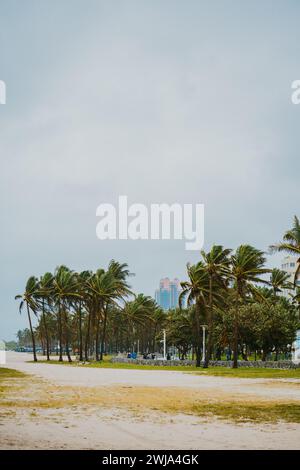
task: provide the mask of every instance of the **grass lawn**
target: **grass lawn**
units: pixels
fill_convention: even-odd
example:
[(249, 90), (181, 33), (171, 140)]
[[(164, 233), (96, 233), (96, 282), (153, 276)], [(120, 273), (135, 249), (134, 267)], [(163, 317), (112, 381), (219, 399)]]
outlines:
[(221, 376), (226, 377), (249, 378), (268, 378), (272, 379), (281, 378), (300, 378), (300, 368), (296, 369), (283, 370), (279, 369), (257, 368), (253, 368), (241, 367), (237, 369), (222, 367), (211, 367), (207, 369), (199, 368), (192, 366), (161, 366), (145, 365), (126, 363), (114, 363), (110, 362), (111, 357), (107, 355), (102, 362), (91, 362), (87, 364), (81, 364), (77, 362), (68, 363), (67, 361), (61, 362), (56, 360), (46, 361), (45, 360), (39, 361), (41, 363), (65, 365), (71, 367), (105, 368), (120, 369), (152, 370), (157, 370), (180, 371), (200, 375)]

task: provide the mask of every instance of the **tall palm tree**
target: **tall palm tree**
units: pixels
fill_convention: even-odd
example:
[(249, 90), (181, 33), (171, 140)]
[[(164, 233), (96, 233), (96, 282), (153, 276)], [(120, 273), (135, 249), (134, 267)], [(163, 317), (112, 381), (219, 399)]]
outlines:
[(126, 279), (129, 277), (134, 276), (134, 274), (130, 272), (127, 263), (120, 263), (114, 260), (111, 260), (108, 267), (108, 271), (112, 273), (115, 278), (121, 281), (124, 281), (125, 285), (129, 286), (126, 283)]
[[(115, 286), (115, 294), (112, 298), (112, 304), (117, 304), (118, 301), (122, 301), (124, 302), (127, 297), (134, 294), (133, 293), (127, 281), (128, 277), (134, 276), (134, 274), (130, 272), (127, 263), (120, 263), (114, 260), (111, 260), (108, 267), (108, 273), (114, 277), (116, 281)], [(104, 313), (104, 319), (102, 335), (101, 346), (101, 353), (100, 359), (103, 360), (104, 342), (105, 344), (107, 321), (107, 315), (108, 311), (109, 303), (107, 303)]]
[[(87, 335), (89, 338), (93, 326), (94, 326), (95, 340), (95, 357), (96, 361), (100, 360), (99, 352), (100, 332), (100, 326), (101, 322), (103, 323), (104, 316), (107, 317), (107, 312), (108, 311), (104, 312), (110, 299), (109, 300), (110, 288), (111, 290), (110, 282), (112, 278), (109, 279), (104, 269), (98, 269), (87, 282), (90, 301), (89, 303), (90, 309), (88, 320), (88, 331)], [(102, 343), (101, 348), (102, 350)]]
[(41, 304), (41, 307), (43, 328), (45, 332), (46, 344), (46, 349), (47, 361), (51, 360), (50, 359), (50, 353), (48, 327), (47, 323), (45, 310), (46, 308), (46, 304), (51, 302), (51, 298), (53, 290), (53, 277), (52, 273), (48, 272), (40, 277), (38, 289), (36, 295)]
[(297, 263), (297, 267), (294, 278), (294, 285), (296, 285), (297, 280), (300, 273), (300, 223), (299, 219), (295, 214), (293, 222), (293, 225), (291, 229), (285, 232), (283, 239), (280, 243), (270, 246), (271, 252), (286, 252), (292, 255), (299, 256)]
[(196, 355), (196, 367), (200, 367), (201, 363), (201, 348), (200, 344), (201, 332), (201, 313), (206, 313), (206, 300), (209, 293), (209, 279), (208, 274), (202, 262), (200, 262), (194, 265), (187, 264), (187, 271), (189, 280), (180, 283), (182, 288), (179, 298), (179, 307), (182, 308), (183, 302), (186, 298), (188, 307), (194, 303), (195, 303), (195, 308), (196, 314), (195, 319), (196, 333), (198, 340), (198, 342), (195, 347)]
[(261, 297), (259, 291), (254, 284), (259, 283), (263, 283), (268, 284), (268, 282), (261, 278), (262, 275), (271, 271), (264, 267), (266, 260), (263, 252), (249, 245), (242, 245), (237, 248), (235, 253), (231, 256), (231, 260), (229, 276), (233, 282), (233, 286), (235, 297), (234, 331), (233, 332), (234, 343), (233, 352), (233, 368), (238, 368), (238, 349), (239, 327), (239, 307), (241, 303), (247, 301), (247, 297), (253, 295), (257, 297)]
[(156, 337), (158, 331), (163, 329), (165, 325), (166, 321), (166, 315), (164, 310), (160, 307), (156, 305), (156, 307), (153, 313), (151, 321), (151, 332), (152, 338), (150, 344), (150, 346), (153, 352), (155, 352)]
[(75, 309), (77, 310), (78, 318), (78, 325), (79, 347), (79, 360), (83, 362), (83, 342), (82, 319), (82, 310), (83, 306), (87, 300), (88, 294), (88, 290), (87, 281), (91, 278), (92, 274), (90, 271), (83, 271), (80, 273), (75, 273), (76, 281), (76, 291), (78, 295), (75, 301)]
[(32, 323), (30, 311), (37, 315), (38, 306), (36, 301), (36, 297), (39, 287), (37, 277), (31, 276), (26, 283), (25, 292), (21, 294), (15, 296), (15, 300), (21, 300), (19, 307), (20, 314), (25, 304), (26, 306), (27, 312), (30, 330), (32, 340), (33, 356), (35, 362), (37, 361), (36, 348), (35, 338)]
[(88, 271), (89, 275), (85, 280), (84, 285), (85, 289), (84, 298), (84, 304), (87, 315), (85, 329), (85, 338), (84, 353), (85, 361), (88, 361), (91, 348), (90, 348), (92, 341), (91, 342), (92, 336), (92, 322), (96, 316), (95, 312), (97, 311), (97, 305), (95, 292), (91, 288), (91, 281), (95, 275), (92, 271)]
[(208, 338), (207, 353), (205, 356), (205, 360), (204, 367), (207, 368), (212, 354), (213, 323), (213, 313), (214, 291), (217, 295), (217, 288), (226, 288), (226, 277), (228, 273), (229, 260), (229, 256), (232, 250), (228, 249), (224, 249), (222, 245), (213, 245), (210, 251), (207, 254), (203, 249), (201, 252), (202, 258), (204, 262), (204, 268), (208, 275), (209, 279), (208, 308)]
[(152, 316), (157, 308), (154, 300), (150, 296), (146, 296), (142, 294), (140, 294), (135, 297), (135, 299), (129, 302), (126, 302), (122, 310), (123, 315), (126, 319), (128, 326), (128, 330), (130, 330), (134, 341), (136, 331), (136, 327), (141, 325), (145, 325), (148, 320), (152, 320)]
[[(99, 269), (93, 277), (87, 283), (96, 303), (95, 319), (96, 323), (96, 360), (103, 360), (104, 347), (106, 336), (107, 321), (108, 307), (112, 304), (118, 305), (118, 301), (124, 300), (124, 298), (132, 293), (126, 280), (127, 276), (130, 274), (127, 267), (127, 264), (121, 264), (113, 260), (109, 264), (108, 270)], [(100, 358), (98, 355), (98, 345), (100, 320), (103, 322), (100, 351)]]
[(77, 291), (77, 280), (74, 272), (65, 266), (63, 265), (56, 268), (53, 283), (54, 291), (52, 292), (57, 303), (57, 309), (59, 332), (59, 361), (63, 361), (63, 324), (64, 322), (66, 352), (69, 362), (72, 362), (69, 350), (69, 342), (68, 319), (67, 306), (68, 302), (80, 297), (80, 295)]

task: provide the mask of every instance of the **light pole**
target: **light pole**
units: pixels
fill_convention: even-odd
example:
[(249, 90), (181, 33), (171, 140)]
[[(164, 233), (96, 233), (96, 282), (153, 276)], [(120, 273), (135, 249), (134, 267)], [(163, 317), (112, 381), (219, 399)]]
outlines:
[(204, 363), (206, 358), (205, 347), (206, 339), (205, 341), (206, 333), (206, 329), (207, 325), (199, 325), (202, 327), (203, 333), (202, 350), (202, 362)]
[(163, 333), (163, 342), (164, 356), (164, 360), (166, 360), (166, 331), (164, 328)]

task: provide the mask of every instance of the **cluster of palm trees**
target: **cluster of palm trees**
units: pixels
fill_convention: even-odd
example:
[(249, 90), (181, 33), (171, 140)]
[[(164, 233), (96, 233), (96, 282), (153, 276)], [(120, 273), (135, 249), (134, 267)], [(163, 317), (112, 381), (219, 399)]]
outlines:
[[(270, 305), (269, 289), (262, 289), (260, 285), (270, 286), (275, 296), (285, 289), (292, 291), (296, 288), (293, 299), (299, 306), (299, 290), (296, 285), (300, 270), (300, 225), (299, 220), (295, 215), (292, 229), (284, 234), (282, 242), (269, 247), (271, 252), (285, 252), (299, 256), (293, 283), (289, 281), (290, 276), (284, 271), (277, 269), (270, 270), (265, 267), (266, 258), (263, 252), (250, 245), (240, 245), (234, 253), (229, 249), (225, 249), (220, 245), (214, 245), (208, 253), (201, 251), (202, 260), (195, 265), (187, 266), (189, 281), (181, 283), (183, 290), (180, 296), (180, 300), (187, 297), (188, 305), (194, 304), (197, 311), (195, 326), (199, 337), (201, 333), (201, 327), (200, 323), (201, 315), (207, 320), (208, 330), (208, 337), (207, 352), (204, 367), (207, 367), (212, 355), (212, 348), (214, 324), (214, 314), (219, 310), (231, 310), (233, 319), (233, 367), (237, 368), (238, 362), (239, 330), (239, 311), (243, 305), (257, 301), (264, 303), (267, 310)], [(196, 349), (197, 365), (200, 365), (200, 343)], [(270, 278), (266, 279), (266, 274), (270, 274)]]
[[(291, 283), (287, 273), (278, 269), (271, 270), (265, 267), (266, 258), (263, 252), (250, 245), (240, 245), (235, 252), (220, 245), (214, 245), (209, 252), (201, 251), (201, 260), (195, 265), (187, 265), (188, 280), (181, 283), (182, 289), (179, 300), (180, 308), (168, 314), (155, 304), (153, 299), (142, 294), (134, 295), (128, 283), (131, 274), (127, 265), (112, 260), (106, 270), (75, 272), (64, 266), (59, 266), (54, 274), (46, 273), (39, 279), (30, 276), (23, 294), (15, 297), (21, 300), (20, 309), (26, 308), (32, 340), (34, 360), (37, 361), (35, 334), (43, 344), (48, 360), (54, 343), (58, 344), (59, 360), (63, 361), (63, 352), (71, 359), (70, 348), (77, 351), (79, 360), (88, 360), (92, 356), (100, 362), (108, 345), (115, 351), (123, 350), (130, 351), (139, 340), (138, 350), (145, 351), (154, 351), (159, 345), (161, 329), (165, 328), (170, 339), (184, 355), (192, 348), (196, 363), (200, 367), (202, 351), (201, 346), (202, 327), (205, 322), (208, 334), (204, 367), (208, 367), (210, 359), (216, 355), (216, 349), (229, 343), (233, 353), (233, 367), (237, 367), (239, 354), (243, 352), (246, 334), (250, 343), (264, 336), (256, 331), (259, 324), (262, 332), (264, 325), (273, 325), (274, 339), (268, 341), (269, 345), (282, 343), (287, 338), (292, 338), (300, 323), (295, 321), (295, 311), (299, 312), (300, 292), (295, 284), (300, 272), (300, 220), (295, 216), (292, 229), (286, 232), (281, 243), (270, 247), (271, 251), (283, 251), (299, 256), (294, 283)], [(293, 317), (289, 331), (285, 335), (280, 332), (280, 315), (286, 315), (287, 322)], [(292, 294), (290, 303), (280, 295), (283, 290)], [(38, 317), (38, 325), (34, 331), (31, 317), (32, 313)], [(251, 318), (259, 318), (252, 323), (247, 320)], [(187, 303), (187, 308), (183, 308), (183, 303)]]
[[(283, 289), (292, 290), (293, 286), (287, 273), (276, 268), (272, 270), (265, 268), (265, 258), (263, 253), (250, 245), (242, 245), (233, 253), (219, 245), (214, 245), (209, 253), (202, 252), (202, 261), (194, 265), (187, 267), (189, 280), (181, 284), (183, 288), (180, 299), (187, 297), (187, 304), (195, 309), (194, 320), (194, 327), (199, 338), (201, 335), (202, 325), (205, 321), (208, 331), (208, 339), (204, 367), (208, 367), (216, 341), (215, 319), (222, 328), (221, 334), (226, 335), (225, 343), (229, 344), (233, 351), (233, 367), (237, 367), (239, 352), (242, 348), (243, 340), (240, 332), (242, 315), (245, 306), (259, 303), (264, 306), (265, 312), (271, 312), (271, 305), (280, 302), (282, 306), (294, 313), (294, 306), (278, 295)], [(228, 340), (224, 318), (230, 313), (231, 320), (230, 324), (231, 330), (230, 335), (232, 339)], [(196, 362), (199, 367), (202, 353), (200, 342), (195, 344)], [(296, 323), (294, 329), (298, 328)], [(268, 279), (265, 274), (269, 274)], [(265, 287), (260, 287), (261, 283)]]
[[(69, 362), (72, 362), (70, 348), (77, 350), (80, 361), (88, 360), (93, 352), (97, 361), (102, 360), (108, 328), (108, 317), (115, 320), (115, 336), (119, 335), (117, 329), (121, 327), (124, 336), (124, 326), (133, 326), (133, 316), (135, 325), (140, 324), (153, 314), (158, 314), (160, 310), (152, 299), (141, 294), (130, 301), (126, 301), (129, 296), (133, 294), (128, 283), (128, 279), (131, 275), (126, 264), (121, 264), (113, 260), (109, 263), (108, 270), (99, 269), (94, 273), (90, 271), (84, 271), (78, 274), (63, 265), (58, 267), (53, 274), (48, 272), (38, 279), (32, 275), (27, 281), (24, 293), (15, 297), (21, 301), (19, 307), (20, 313), (25, 307), (27, 312), (32, 341), (34, 361), (37, 361), (36, 348), (36, 333), (43, 344), (48, 360), (54, 343), (58, 344), (59, 356), (59, 361), (63, 361), (63, 353), (65, 352)], [(39, 322), (35, 332), (32, 323), (32, 313), (38, 318)]]

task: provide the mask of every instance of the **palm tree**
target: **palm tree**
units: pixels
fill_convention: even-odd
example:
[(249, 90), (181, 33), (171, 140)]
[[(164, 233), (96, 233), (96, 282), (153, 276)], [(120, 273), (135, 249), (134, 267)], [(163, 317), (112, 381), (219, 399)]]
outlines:
[(152, 350), (152, 352), (155, 352), (155, 348), (157, 332), (162, 329), (164, 328), (166, 320), (166, 315), (164, 310), (160, 307), (156, 305), (156, 306), (151, 319), (151, 335), (150, 346)]
[(59, 331), (59, 361), (63, 361), (62, 349), (63, 339), (63, 323), (64, 321), (66, 353), (69, 362), (73, 362), (72, 361), (69, 350), (69, 343), (68, 320), (67, 306), (68, 302), (80, 297), (77, 291), (77, 280), (75, 274), (70, 269), (63, 265), (56, 268), (54, 277), (53, 281), (54, 291), (54, 299), (56, 300), (58, 309), (57, 311)]
[(207, 368), (212, 354), (213, 321), (213, 294), (216, 293), (218, 288), (226, 288), (226, 276), (228, 272), (230, 249), (225, 249), (220, 245), (213, 245), (210, 251), (207, 254), (204, 250), (200, 251), (204, 262), (204, 268), (208, 275), (209, 279), (208, 308), (208, 341), (207, 352), (205, 359), (204, 367)]
[(75, 307), (77, 311), (78, 315), (78, 322), (79, 344), (79, 360), (83, 362), (83, 342), (82, 319), (82, 308), (84, 304), (87, 300), (88, 292), (87, 281), (91, 278), (92, 274), (90, 271), (83, 271), (80, 273), (74, 273), (77, 280), (76, 284), (77, 284), (77, 291), (78, 296), (75, 302)]
[[(100, 360), (99, 351), (100, 329), (100, 324), (103, 320), (104, 316), (107, 317), (107, 311), (105, 312), (108, 303), (110, 299), (109, 296), (111, 293), (112, 288), (110, 284), (113, 280), (112, 276), (108, 276), (104, 269), (98, 269), (96, 273), (87, 281), (89, 291), (89, 295), (91, 300), (91, 307), (88, 320), (88, 336), (90, 336), (91, 324), (92, 320), (95, 327), (95, 355), (96, 361)], [(106, 319), (105, 321), (105, 329), (106, 327)], [(101, 348), (102, 350), (102, 343)]]
[(206, 313), (206, 301), (209, 291), (209, 279), (208, 274), (203, 263), (200, 262), (194, 265), (187, 264), (187, 270), (189, 281), (181, 282), (182, 290), (179, 297), (179, 307), (182, 308), (183, 301), (187, 298), (187, 305), (189, 306), (195, 303), (196, 316), (195, 319), (196, 333), (198, 340), (197, 344), (195, 345), (196, 357), (196, 367), (200, 367), (201, 363), (201, 349), (200, 345), (201, 329), (201, 313)]
[(92, 329), (92, 320), (95, 316), (96, 304), (94, 291), (91, 288), (91, 281), (95, 275), (91, 270), (89, 273), (90, 274), (85, 281), (85, 286), (86, 290), (84, 296), (84, 303), (87, 314), (86, 325), (85, 340), (85, 344), (84, 351), (85, 361), (89, 360), (90, 347), (91, 343)]
[(140, 325), (144, 325), (148, 320), (152, 320), (152, 316), (157, 308), (154, 300), (150, 296), (146, 296), (142, 294), (140, 294), (135, 297), (135, 299), (129, 302), (126, 302), (122, 311), (123, 314), (126, 319), (128, 326), (129, 326), (128, 331), (131, 330), (133, 341), (136, 331), (136, 327)]
[(233, 358), (233, 368), (238, 368), (238, 349), (239, 327), (239, 307), (241, 303), (247, 301), (247, 296), (251, 295), (262, 297), (255, 285), (257, 283), (263, 283), (268, 284), (268, 282), (260, 277), (262, 275), (271, 271), (263, 267), (266, 261), (266, 259), (263, 252), (249, 245), (242, 245), (237, 248), (236, 253), (231, 256), (231, 260), (229, 276), (233, 283), (233, 287), (235, 295), (234, 324), (233, 339), (234, 337)]
[[(118, 305), (118, 301), (124, 300), (124, 298), (132, 293), (129, 288), (129, 286), (126, 281), (126, 277), (130, 274), (127, 268), (127, 264), (121, 264), (113, 260), (109, 264), (108, 270), (99, 269), (93, 277), (87, 283), (90, 291), (93, 296), (96, 307), (95, 312), (96, 336), (96, 360), (103, 360), (103, 354), (106, 335), (107, 321), (108, 307), (112, 304)], [(101, 320), (103, 324), (100, 351), (100, 359), (98, 353), (99, 333)]]
[(273, 268), (271, 272), (270, 280), (270, 284), (272, 287), (274, 295), (276, 296), (277, 294), (282, 292), (282, 289), (291, 289), (292, 285), (289, 281), (290, 277), (290, 275), (284, 271), (281, 270), (277, 268)]
[[(295, 214), (292, 228), (286, 232), (283, 237), (283, 241), (277, 244), (270, 246), (271, 252), (286, 252), (292, 255), (300, 256), (300, 226), (300, 222), (297, 216)], [(294, 278), (294, 285), (296, 285), (297, 280), (300, 273), (300, 257), (297, 260), (297, 267)]]
[(103, 356), (104, 346), (106, 335), (107, 319), (108, 307), (110, 303), (117, 304), (117, 300), (122, 301), (128, 296), (133, 294), (127, 281), (128, 277), (134, 276), (134, 274), (130, 272), (126, 263), (120, 263), (114, 260), (111, 260), (108, 267), (108, 273), (114, 277), (116, 281), (115, 286), (115, 293), (111, 298), (111, 302), (107, 303), (104, 313), (104, 319), (101, 344), (100, 360), (103, 360)]
[(49, 271), (42, 276), (40, 278), (38, 290), (36, 295), (38, 299), (41, 303), (42, 316), (42, 320), (45, 333), (46, 343), (46, 347), (47, 361), (51, 360), (50, 359), (50, 353), (49, 340), (48, 327), (46, 319), (45, 309), (46, 307), (46, 303), (50, 303), (53, 290), (53, 276)]
[(199, 339), (197, 336), (195, 339), (194, 317), (195, 305), (191, 309), (178, 309), (170, 310), (167, 315), (167, 335), (171, 344), (177, 348), (179, 354), (179, 358), (184, 360), (190, 348), (191, 344), (197, 343), (198, 345)]
[(28, 280), (26, 284), (25, 291), (23, 294), (15, 296), (15, 300), (22, 299), (19, 306), (19, 310), (20, 314), (25, 304), (26, 305), (29, 324), (31, 334), (33, 351), (33, 357), (35, 362), (37, 361), (36, 350), (35, 338), (33, 330), (31, 316), (30, 311), (32, 311), (36, 316), (38, 307), (36, 301), (36, 297), (39, 287), (37, 277), (31, 276)]

